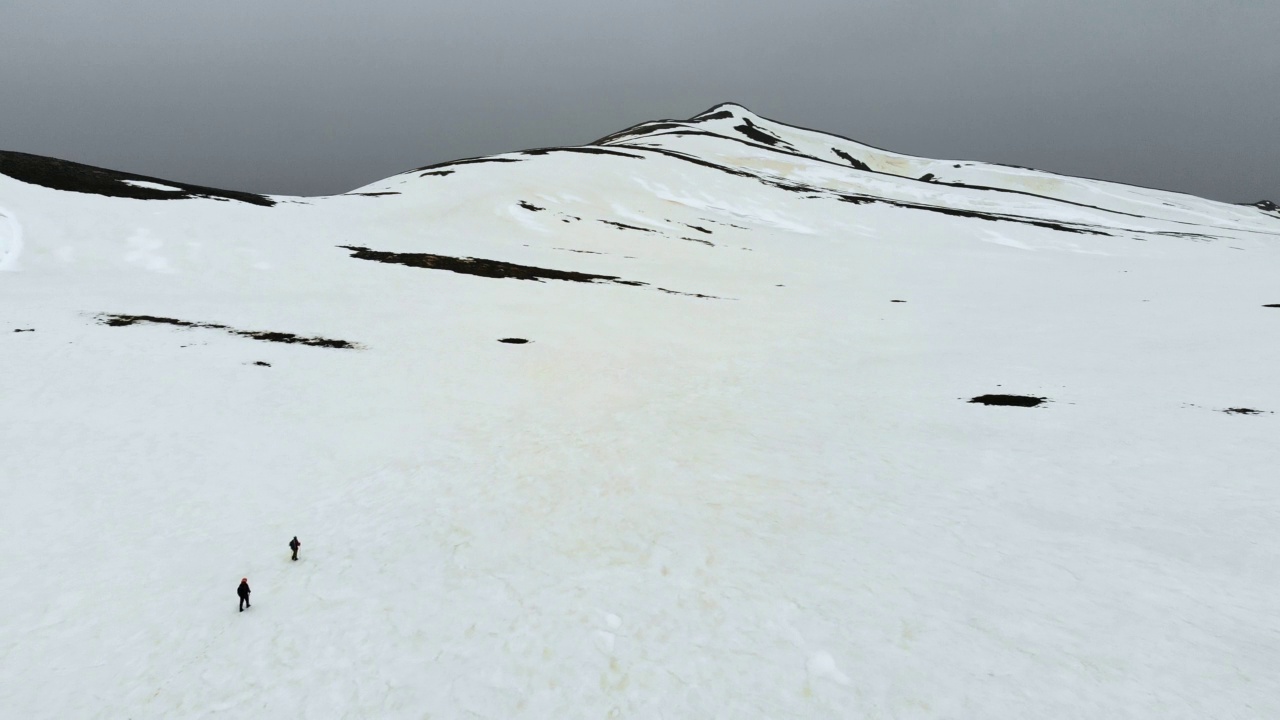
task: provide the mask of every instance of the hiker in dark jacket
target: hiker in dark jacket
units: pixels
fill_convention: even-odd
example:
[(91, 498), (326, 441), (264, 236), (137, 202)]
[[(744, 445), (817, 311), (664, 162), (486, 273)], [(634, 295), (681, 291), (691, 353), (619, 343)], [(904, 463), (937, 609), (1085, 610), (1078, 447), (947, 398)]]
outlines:
[(238, 586), (237, 593), (240, 599), (240, 612), (242, 612), (245, 608), (250, 606), (249, 597), (251, 591), (246, 578), (242, 578), (240, 585)]
[(298, 551), (301, 544), (295, 535), (288, 545), (292, 551), (292, 560), (295, 561), (298, 559)]

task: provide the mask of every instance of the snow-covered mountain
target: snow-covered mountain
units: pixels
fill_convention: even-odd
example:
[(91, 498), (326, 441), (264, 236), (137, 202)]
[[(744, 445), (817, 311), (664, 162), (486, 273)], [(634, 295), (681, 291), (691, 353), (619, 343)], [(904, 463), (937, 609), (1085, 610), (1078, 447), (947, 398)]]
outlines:
[[(1000, 165), (913, 158), (762, 118), (725, 104), (688, 120), (648, 122), (580, 147), (529, 150), (420, 168), (335, 197), (294, 198), (222, 191), (15, 153), (0, 153), (0, 285), (0, 625), (0, 714), (7, 717), (868, 718), (1263, 718), (1280, 716), (1280, 490), (1280, 378), (1280, 217), (1269, 203), (1247, 206)], [(248, 577), (254, 607), (237, 614), (234, 587)], [(288, 559), (293, 534), (303, 542), (299, 562)]]

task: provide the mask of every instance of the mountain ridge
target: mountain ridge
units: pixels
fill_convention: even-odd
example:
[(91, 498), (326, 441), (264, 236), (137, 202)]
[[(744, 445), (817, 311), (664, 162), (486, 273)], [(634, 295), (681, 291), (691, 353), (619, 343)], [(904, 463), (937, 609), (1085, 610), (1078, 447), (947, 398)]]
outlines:
[[(907, 158), (716, 106), (690, 128), (649, 126), (601, 145), (536, 149), (419, 168), (337, 196), (270, 196), (271, 207), (165, 181), (53, 164), (49, 183), (81, 182), (106, 194), (63, 191), (0, 175), (0, 589), (9, 609), (0, 619), (0, 706), (16, 717), (284, 717), (471, 718), (664, 717), (1127, 718), (1280, 717), (1280, 646), (1260, 642), (1280, 594), (1280, 495), (1277, 491), (1280, 223), (1261, 208), (1001, 167)], [(231, 589), (247, 577), (253, 606), (238, 613)]]
[[(1099, 209), (1108, 209), (1025, 187), (1027, 172), (1036, 177), (1098, 183), (1214, 202), (1194, 195), (1093, 178), (1077, 177), (1012, 165), (971, 161), (936, 160), (893, 152), (835, 134), (767, 119), (734, 102), (721, 102), (685, 120), (655, 120), (642, 122), (585, 144), (520, 150), (439, 162), (375, 181), (341, 194), (352, 194), (412, 172), (438, 171), (458, 166), (483, 162), (514, 162), (508, 155), (528, 155), (551, 152), (591, 152), (590, 148), (624, 147), (662, 136), (698, 135), (749, 144), (754, 147), (857, 170), (952, 187), (1017, 193)], [(266, 206), (273, 204), (272, 197), (296, 197), (287, 195), (267, 195), (214, 188), (91, 166), (66, 160), (11, 151), (0, 151), (0, 174), (22, 181), (60, 190), (146, 200), (204, 197), (228, 199)], [(1005, 168), (1024, 176), (1014, 181), (996, 176), (994, 184), (966, 181), (964, 172), (952, 178), (943, 177), (943, 166), (956, 170), (983, 168), (988, 181), (992, 180), (990, 169)], [(788, 130), (820, 137), (819, 143), (837, 141), (822, 157), (816, 152), (805, 153), (782, 137)], [(1267, 201), (1237, 204), (1261, 211), (1269, 219), (1276, 215), (1274, 205)]]

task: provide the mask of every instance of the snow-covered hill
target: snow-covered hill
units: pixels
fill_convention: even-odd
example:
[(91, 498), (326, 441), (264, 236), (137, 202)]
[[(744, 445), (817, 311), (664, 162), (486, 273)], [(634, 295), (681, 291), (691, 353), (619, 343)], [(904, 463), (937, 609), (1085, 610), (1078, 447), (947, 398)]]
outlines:
[[(421, 168), (336, 197), (292, 198), (228, 192), (13, 153), (0, 153), (0, 384), (0, 714), (7, 717), (868, 718), (1262, 718), (1280, 716), (1280, 490), (1280, 379), (1280, 219), (1271, 205), (1233, 206), (1184, 195), (995, 165), (914, 158), (761, 118), (726, 104), (686, 121), (649, 122), (581, 147), (532, 150)], [(240, 615), (233, 589), (248, 576), (254, 607)], [(304, 545), (295, 564), (286, 545), (295, 533)]]

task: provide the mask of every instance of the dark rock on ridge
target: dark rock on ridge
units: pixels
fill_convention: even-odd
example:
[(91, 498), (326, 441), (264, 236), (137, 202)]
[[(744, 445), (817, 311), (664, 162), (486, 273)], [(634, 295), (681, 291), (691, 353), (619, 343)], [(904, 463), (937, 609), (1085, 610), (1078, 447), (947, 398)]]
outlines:
[[(267, 207), (275, 206), (275, 201), (262, 195), (204, 187), (100, 168), (64, 160), (16, 152), (0, 151), (0, 173), (20, 181), (56, 190), (142, 200), (168, 200), (198, 198), (208, 198), (237, 201)], [(147, 182), (176, 188), (169, 190), (132, 185), (124, 181)]]

